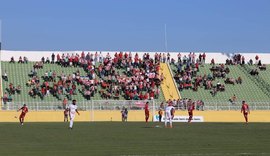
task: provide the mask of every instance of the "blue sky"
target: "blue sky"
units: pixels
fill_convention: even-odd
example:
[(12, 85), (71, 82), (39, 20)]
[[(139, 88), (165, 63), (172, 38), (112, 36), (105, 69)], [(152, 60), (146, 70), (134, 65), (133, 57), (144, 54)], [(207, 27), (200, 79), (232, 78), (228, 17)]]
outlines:
[(164, 32), (164, 24), (167, 24), (167, 29), (168, 51), (209, 51), (232, 52), (270, 52), (270, 0), (98, 0), (94, 1), (90, 0), (48, 0), (44, 1), (32, 0), (0, 0), (0, 20), (2, 20), (2, 49), (15, 50), (88, 50), (155, 51), (165, 51)]

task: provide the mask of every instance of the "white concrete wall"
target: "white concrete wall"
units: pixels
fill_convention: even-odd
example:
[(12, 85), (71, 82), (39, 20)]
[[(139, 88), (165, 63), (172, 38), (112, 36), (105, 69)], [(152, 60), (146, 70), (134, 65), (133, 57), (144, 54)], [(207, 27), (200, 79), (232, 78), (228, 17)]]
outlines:
[[(40, 61), (43, 56), (46, 58), (47, 57), (51, 58), (51, 54), (54, 53), (55, 55), (64, 53), (64, 54), (68, 53), (73, 54), (71, 53), (77, 54), (75, 53), (81, 54), (82, 51), (16, 51), (2, 50), (1, 53), (1, 61), (9, 61), (12, 56), (14, 57), (15, 61), (19, 61), (18, 60), (20, 56), (26, 56), (29, 60), (30, 61)], [(224, 53), (212, 52), (208, 52), (210, 53), (206, 53), (206, 63), (210, 63), (211, 59), (214, 58), (216, 63), (225, 63), (226, 59), (233, 55), (233, 54)], [(256, 60), (254, 59), (257, 54), (264, 64), (270, 64), (270, 53), (240, 53), (245, 56), (246, 62), (250, 59)], [(116, 51), (102, 51), (103, 56), (105, 56), (108, 52), (113, 56), (115, 52)], [(171, 56), (172, 57), (174, 57), (177, 61), (177, 56), (178, 52), (170, 52)], [(139, 52), (133, 51), (133, 56), (137, 53), (141, 56), (146, 52)], [(189, 52), (181, 52), (182, 57), (189, 54)], [(97, 51), (84, 51), (86, 55), (89, 52), (94, 54)], [(149, 54), (153, 57), (155, 53), (156, 52), (149, 52)], [(199, 54), (197, 51), (196, 56), (197, 58)]]

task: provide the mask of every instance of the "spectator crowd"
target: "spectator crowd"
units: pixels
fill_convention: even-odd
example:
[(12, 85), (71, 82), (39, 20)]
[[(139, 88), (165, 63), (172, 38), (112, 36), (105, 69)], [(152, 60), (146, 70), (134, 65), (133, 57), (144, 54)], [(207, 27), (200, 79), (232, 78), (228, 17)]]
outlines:
[[(225, 84), (241, 85), (243, 81), (241, 77), (229, 77), (230, 70), (229, 66), (234, 65), (245, 65), (246, 63), (245, 57), (240, 54), (236, 54), (226, 60), (226, 64), (216, 64), (214, 58), (211, 61), (210, 74), (200, 73), (200, 69), (205, 67), (206, 54), (202, 53), (196, 54), (192, 51), (187, 55), (177, 54), (177, 58), (173, 58), (170, 53), (155, 53), (153, 59), (149, 53), (145, 53), (140, 57), (138, 53), (125, 52), (107, 53), (105, 55), (101, 52), (89, 53), (82, 52), (74, 54), (67, 53), (57, 54), (52, 53), (50, 57), (42, 57), (40, 61), (36, 61), (28, 74), (29, 78), (25, 85), (29, 88), (28, 94), (33, 98), (39, 98), (43, 99), (47, 96), (53, 96), (60, 100), (71, 100), (73, 95), (81, 94), (85, 99), (89, 100), (97, 94), (103, 99), (120, 99), (121, 97), (127, 100), (147, 100), (158, 99), (161, 92), (160, 86), (165, 77), (160, 72), (160, 63), (168, 63), (176, 68), (174, 76), (175, 81), (178, 85), (178, 89), (182, 91), (186, 89), (191, 89), (196, 92), (200, 88), (208, 90), (213, 97), (219, 92), (225, 91)], [(14, 86), (11, 81), (2, 98), (5, 103), (13, 100), (12, 95), (21, 93), (21, 85)], [(44, 68), (48, 64), (55, 64), (64, 68), (68, 68), (73, 67), (74, 71), (68, 74), (51, 69), (47, 70), (42, 76), (39, 76), (39, 70)], [(266, 65), (261, 62), (258, 55), (256, 54), (254, 64), (251, 58), (247, 63), (247, 65), (256, 65), (256, 69), (252, 69), (250, 72), (251, 75), (258, 75), (260, 70), (266, 70)], [(185, 108), (190, 99), (173, 100), (178, 108)], [(22, 64), (26, 64), (29, 62), (27, 57), (21, 55), (16, 63)], [(8, 73), (5, 69), (2, 76), (4, 81), (9, 82)], [(203, 102), (201, 101), (194, 101), (196, 105), (201, 106)], [(11, 57), (9, 63), (15, 63), (14, 57)], [(82, 70), (86, 72), (81, 73)]]

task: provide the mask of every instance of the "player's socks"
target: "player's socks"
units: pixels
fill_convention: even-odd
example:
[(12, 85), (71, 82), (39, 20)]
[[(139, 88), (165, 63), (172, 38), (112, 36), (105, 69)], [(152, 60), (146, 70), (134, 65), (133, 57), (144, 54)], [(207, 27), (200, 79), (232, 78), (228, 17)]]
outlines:
[(172, 120), (170, 120), (170, 128), (172, 128)]
[(69, 127), (72, 128), (73, 126), (73, 120), (70, 120), (70, 124)]
[(246, 124), (248, 121), (247, 117), (246, 116), (245, 118)]

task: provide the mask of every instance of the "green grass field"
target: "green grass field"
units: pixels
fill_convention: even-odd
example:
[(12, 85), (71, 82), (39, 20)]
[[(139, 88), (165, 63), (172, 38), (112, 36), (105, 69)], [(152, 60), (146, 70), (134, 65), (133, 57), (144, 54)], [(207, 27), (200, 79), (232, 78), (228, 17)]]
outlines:
[[(212, 156), (216, 155), (220, 156), (223, 155), (227, 156), (236, 155), (243, 156), (266, 155), (270, 155), (270, 123), (250, 123), (247, 125), (243, 123), (194, 123), (190, 124), (184, 123), (174, 123), (174, 128), (163, 128), (163, 124), (153, 123), (132, 122), (128, 123), (114, 122), (97, 122), (93, 123), (79, 122), (75, 122), (73, 131), (68, 129), (68, 123), (25, 123), (24, 127), (16, 123), (0, 123), (0, 156), (7, 156), (14, 155), (41, 156), (45, 155), (56, 156), (107, 155), (157, 155), (204, 156), (208, 155)], [(156, 125), (161, 125), (157, 129)]]

